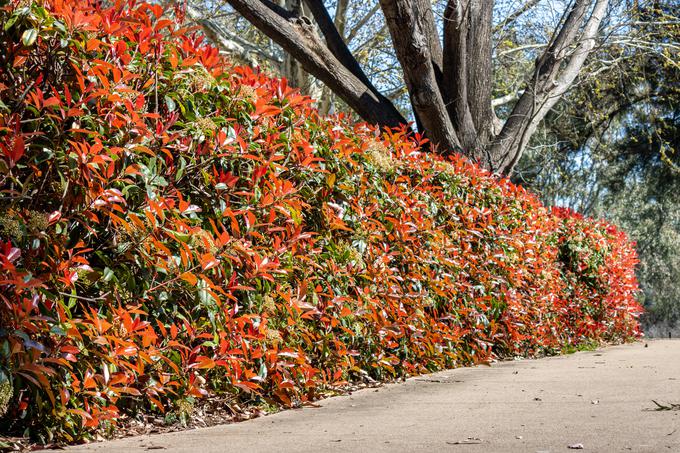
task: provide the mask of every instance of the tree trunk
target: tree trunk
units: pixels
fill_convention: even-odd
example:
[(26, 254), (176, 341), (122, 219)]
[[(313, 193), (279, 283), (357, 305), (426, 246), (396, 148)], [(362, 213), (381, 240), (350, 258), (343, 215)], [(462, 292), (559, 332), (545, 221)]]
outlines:
[[(284, 60), (282, 66), (282, 76), (286, 78), (289, 85), (298, 88), (305, 94), (309, 94), (310, 82), (309, 74), (304, 70), (302, 64), (295, 58), (291, 54), (286, 52), (284, 56)], [(288, 11), (297, 16), (304, 16), (302, 0), (280, 0), (280, 5)]]
[(469, 102), (469, 86), (468, 79), (469, 75), (468, 64), (475, 64), (467, 58), (468, 45), (467, 43), (470, 26), (467, 0), (450, 0), (447, 5), (444, 16), (444, 45), (443, 68), (443, 80), (442, 85), (447, 94), (447, 110), (459, 135), (462, 147), (468, 155), (472, 156), (478, 147), (477, 137), (478, 137)]
[(403, 70), (413, 109), (424, 129), (425, 135), (444, 152), (461, 149), (461, 144), (447, 112), (446, 100), (440, 87), (441, 49), (438, 42), (433, 39), (432, 33), (434, 21), (429, 0), (379, 0), (381, 4), (397, 56)]

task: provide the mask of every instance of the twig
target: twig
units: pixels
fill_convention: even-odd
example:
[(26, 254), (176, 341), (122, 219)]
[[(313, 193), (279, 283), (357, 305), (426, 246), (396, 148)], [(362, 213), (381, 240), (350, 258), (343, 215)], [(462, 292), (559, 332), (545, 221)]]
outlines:
[(63, 296), (66, 297), (73, 298), (89, 302), (98, 302), (103, 300), (111, 293), (109, 292), (105, 293), (98, 297), (94, 298), (87, 297), (70, 294), (71, 293), (58, 292), (58, 294)]
[(657, 406), (656, 411), (673, 410), (680, 410), (680, 403), (676, 404), (677, 403), (670, 403), (667, 405), (661, 404), (654, 400), (651, 401)]

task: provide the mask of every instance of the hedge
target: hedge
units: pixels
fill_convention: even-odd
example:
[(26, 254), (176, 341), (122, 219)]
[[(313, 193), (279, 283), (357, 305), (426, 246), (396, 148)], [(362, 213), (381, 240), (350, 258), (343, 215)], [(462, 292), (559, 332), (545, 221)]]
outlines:
[(459, 157), (442, 158), (421, 150), (425, 138), (405, 129), (384, 131), (342, 115), (321, 117), (308, 97), (257, 70), (230, 65), (193, 30), (182, 25), (182, 12), (132, 0), (105, 7), (96, 1), (6, 0), (0, 10), (0, 283), (0, 424), (5, 434), (25, 434), (42, 441), (74, 442), (112, 429), (120, 419), (142, 413), (186, 412), (203, 397), (228, 396), (233, 400), (289, 407), (313, 400), (325, 389), (364, 379), (386, 380), (509, 357), (561, 352), (594, 342), (619, 342), (639, 337), (635, 247), (617, 227), (564, 210), (543, 207), (537, 197)]

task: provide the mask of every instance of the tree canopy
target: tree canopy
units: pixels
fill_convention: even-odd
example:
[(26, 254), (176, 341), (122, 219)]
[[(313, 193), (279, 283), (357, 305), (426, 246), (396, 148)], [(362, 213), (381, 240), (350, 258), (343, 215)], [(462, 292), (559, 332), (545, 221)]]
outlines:
[[(641, 261), (638, 272), (648, 313), (645, 319), (648, 328), (655, 324), (671, 328), (680, 318), (680, 289), (676, 283), (680, 278), (680, 264), (677, 253), (680, 242), (680, 124), (680, 72), (678, 68), (678, 54), (680, 38), (680, 23), (671, 2), (656, 2), (629, 11), (629, 22), (641, 24), (627, 40), (599, 50), (592, 65), (605, 64), (607, 69), (583, 80), (548, 117), (517, 169), (514, 180), (538, 192), (546, 203), (564, 205), (584, 213), (610, 219), (625, 228), (637, 243)], [(640, 45), (631, 46), (630, 41)]]

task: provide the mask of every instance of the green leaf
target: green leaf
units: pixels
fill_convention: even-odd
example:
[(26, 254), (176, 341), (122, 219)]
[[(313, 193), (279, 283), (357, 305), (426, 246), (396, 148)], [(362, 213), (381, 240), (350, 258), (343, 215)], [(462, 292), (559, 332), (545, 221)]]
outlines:
[(17, 21), (19, 19), (20, 15), (15, 12), (6, 22), (3, 27), (5, 31), (9, 30)]
[(103, 271), (103, 278), (104, 282), (108, 282), (109, 281), (114, 277), (114, 272), (110, 269), (111, 268), (105, 267)]
[(169, 112), (173, 112), (176, 108), (176, 104), (174, 100), (170, 97), (166, 95), (165, 97), (164, 95), (164, 99)]
[[(53, 26), (57, 29), (63, 33), (66, 33), (67, 31), (67, 30), (63, 22), (59, 21), (60, 20), (56, 20), (53, 22)], [(62, 47), (66, 47), (64, 46), (62, 45)]]
[(62, 336), (66, 336), (67, 334), (65, 330), (60, 327), (55, 325), (51, 327), (50, 332), (56, 335)]
[(49, 14), (48, 14), (46, 9), (40, 6), (36, 6), (38, 7), (34, 7), (33, 11), (38, 18), (44, 21), (45, 20), (49, 17)]
[(33, 29), (26, 29), (22, 35), (22, 41), (23, 45), (27, 47), (32, 46), (35, 42), (38, 36), (38, 32), (36, 29), (32, 28)]

